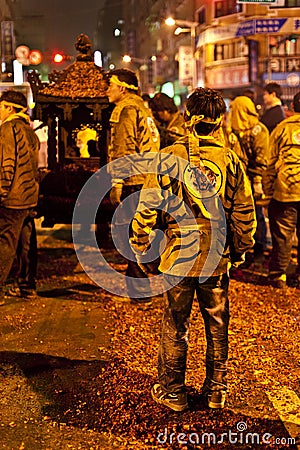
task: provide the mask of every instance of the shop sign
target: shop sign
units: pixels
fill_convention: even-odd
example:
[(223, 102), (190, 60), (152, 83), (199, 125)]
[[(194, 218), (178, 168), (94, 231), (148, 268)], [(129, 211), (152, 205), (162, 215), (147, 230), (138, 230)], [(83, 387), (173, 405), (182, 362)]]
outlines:
[(300, 58), (295, 58), (289, 57), (291, 58), (272, 58), (269, 60), (265, 60), (266, 64), (270, 66), (272, 72), (289, 72), (300, 71)]
[(14, 43), (15, 39), (14, 32), (14, 23), (11, 21), (2, 21), (1, 24), (1, 40), (2, 58), (5, 62), (6, 61), (13, 58), (14, 52)]
[(218, 68), (212, 69), (206, 73), (207, 77), (208, 85), (213, 88), (230, 88), (248, 85), (249, 83), (248, 67), (244, 66), (242, 67), (232, 68), (228, 67), (224, 68)]
[(300, 82), (300, 72), (287, 73), (285, 72), (279, 72), (277, 73), (272, 73), (271, 75), (267, 73), (264, 73), (263, 76), (264, 81), (267, 82), (273, 81), (279, 84), (283, 87), (295, 87), (299, 88)]
[(300, 18), (277, 18), (275, 19), (256, 19), (243, 21), (233, 24), (225, 25), (207, 29), (198, 36), (197, 47), (200, 47), (206, 44), (211, 44), (225, 40), (231, 39), (236, 37), (251, 36), (258, 34), (281, 33), (288, 33), (299, 32), (300, 28)]
[(272, 4), (273, 2), (273, 4), (277, 2), (277, 0), (237, 0), (237, 2), (238, 4), (243, 3), (241, 4), (250, 3), (248, 4), (255, 3), (268, 4)]
[(194, 65), (193, 56), (193, 51), (191, 46), (180, 46), (179, 49), (178, 53), (179, 67), (179, 82), (183, 85), (190, 85), (193, 79), (193, 63)]
[(240, 23), (236, 34), (236, 37), (259, 34), (277, 33), (283, 31), (284, 26), (288, 20), (287, 18), (278, 18), (274, 19), (260, 19), (248, 20)]

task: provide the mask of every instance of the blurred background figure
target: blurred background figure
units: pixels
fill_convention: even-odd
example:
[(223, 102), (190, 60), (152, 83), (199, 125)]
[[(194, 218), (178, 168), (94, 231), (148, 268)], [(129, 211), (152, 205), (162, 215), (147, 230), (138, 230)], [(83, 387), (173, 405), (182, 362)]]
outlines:
[(142, 98), (144, 102), (144, 104), (147, 108), (151, 109), (151, 102), (152, 100), (149, 94), (145, 93), (141, 95)]
[(272, 197), (268, 208), (270, 228), (272, 239), (272, 248), (271, 257), (269, 265), (269, 275), (271, 283), (273, 287), (283, 289), (286, 287), (287, 275), (293, 241), (293, 237), (295, 230), (298, 240), (297, 264), (296, 277), (297, 287), (300, 288), (300, 91), (294, 96), (293, 103), (295, 114), (287, 118), (276, 126), (270, 137), (270, 154), (268, 160), (268, 165), (263, 177), (264, 190), (267, 196)]
[[(112, 234), (118, 241), (118, 249), (127, 260), (126, 281), (128, 295), (132, 303), (151, 303), (152, 290), (148, 276), (139, 265), (129, 245), (129, 237), (127, 233), (131, 234), (131, 222), (137, 207), (141, 190), (149, 167), (154, 157), (154, 152), (159, 152), (160, 136), (149, 108), (145, 106), (144, 101), (139, 94), (139, 85), (136, 73), (128, 69), (113, 69), (109, 74), (109, 86), (107, 92), (109, 102), (115, 105), (110, 120), (111, 128), (110, 141), (108, 151), (110, 164), (109, 169), (112, 186), (110, 193), (110, 200), (112, 205), (117, 210), (111, 225)], [(121, 164), (117, 161), (122, 157)]]
[(161, 141), (161, 148), (164, 148), (172, 144), (181, 137), (185, 135), (186, 133), (183, 116), (180, 112), (175, 104), (173, 99), (167, 95), (163, 93), (157, 93), (153, 98), (150, 104), (154, 116), (158, 123), (158, 128), (160, 133)]
[(36, 295), (35, 279), (36, 261), (33, 261), (33, 269), (29, 263), (36, 254), (36, 235), (34, 225), (35, 208), (38, 201), (38, 164), (39, 140), (30, 125), (30, 118), (28, 114), (27, 98), (20, 92), (9, 89), (3, 92), (0, 99), (0, 159), (1, 163), (0, 172), (0, 249), (0, 304), (3, 304), (5, 295), (4, 286), (15, 258), (18, 254), (19, 270), (16, 289), (8, 295), (15, 295), (30, 299)]
[(38, 168), (40, 169), (47, 168), (48, 162), (48, 126), (43, 125), (43, 122), (38, 120), (34, 120), (33, 123), (33, 129), (35, 132), (39, 140), (40, 144), (38, 163)]
[(254, 104), (255, 100), (255, 91), (253, 89), (249, 88), (243, 90), (242, 95), (245, 96), (249, 97), (253, 102)]
[(264, 88), (264, 92), (263, 96), (264, 104), (265, 108), (260, 120), (268, 129), (270, 134), (278, 123), (285, 119), (285, 112), (282, 105), (280, 98), (282, 94), (282, 90), (280, 84), (273, 82), (269, 82)]
[(97, 134), (96, 130), (90, 128), (86, 128), (82, 130), (81, 130), (77, 133), (76, 140), (76, 145), (79, 149), (81, 158), (88, 158), (91, 156), (89, 152), (88, 144), (91, 140), (96, 142), (97, 138)]
[(267, 239), (267, 230), (263, 207), (259, 203), (263, 197), (262, 180), (262, 176), (267, 164), (267, 158), (269, 143), (269, 132), (265, 125), (259, 121), (259, 117), (253, 102), (248, 96), (239, 96), (234, 99), (231, 104), (231, 111), (230, 115), (231, 129), (238, 138), (242, 152), (239, 156), (243, 163), (247, 174), (250, 181), (255, 202), (256, 215), (257, 219), (257, 229), (254, 237), (255, 241), (254, 250), (254, 262), (259, 265), (262, 265), (264, 261), (264, 251), (266, 247)]

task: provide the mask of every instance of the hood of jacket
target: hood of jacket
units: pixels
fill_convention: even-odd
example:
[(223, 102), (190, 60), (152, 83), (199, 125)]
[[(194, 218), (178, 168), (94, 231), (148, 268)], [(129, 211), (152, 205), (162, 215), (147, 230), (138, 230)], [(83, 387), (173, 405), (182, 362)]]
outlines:
[(258, 124), (259, 120), (259, 116), (256, 111), (255, 106), (252, 100), (245, 96), (240, 96), (235, 98), (232, 102), (230, 107), (231, 109), (230, 117), (231, 125), (232, 129), (236, 131), (243, 131), (251, 129)]

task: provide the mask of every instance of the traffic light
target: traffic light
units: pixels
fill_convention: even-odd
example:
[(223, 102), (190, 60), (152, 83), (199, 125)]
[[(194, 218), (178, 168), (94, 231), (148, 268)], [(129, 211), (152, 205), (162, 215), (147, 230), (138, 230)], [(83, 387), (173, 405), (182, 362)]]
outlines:
[(297, 40), (300, 36), (296, 34), (292, 34), (288, 36), (287, 39), (288, 40), (293, 43), (296, 43)]
[(63, 62), (66, 58), (66, 57), (63, 53), (59, 52), (56, 52), (53, 56), (53, 62), (58, 64)]

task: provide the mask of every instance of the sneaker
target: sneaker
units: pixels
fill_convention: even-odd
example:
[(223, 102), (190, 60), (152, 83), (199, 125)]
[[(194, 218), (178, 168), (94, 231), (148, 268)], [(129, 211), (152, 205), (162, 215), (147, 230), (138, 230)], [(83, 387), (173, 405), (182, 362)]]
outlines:
[(220, 390), (216, 390), (218, 391), (212, 391), (211, 393), (207, 394), (208, 406), (209, 408), (216, 409), (220, 409), (224, 408), (226, 396), (226, 391)]
[(189, 406), (188, 407), (187, 397), (186, 393), (168, 393), (164, 391), (161, 387), (159, 383), (153, 385), (151, 390), (151, 394), (153, 399), (156, 403), (164, 405), (175, 411), (180, 412), (186, 410)]
[(278, 279), (272, 279), (271, 281), (270, 279), (271, 286), (276, 289), (279, 289), (284, 290), (286, 288), (287, 284), (286, 285), (286, 280)]
[(17, 297), (28, 299), (32, 299), (37, 297), (38, 295), (36, 289), (32, 288), (26, 288), (20, 289), (20, 287), (16, 286), (11, 286), (6, 294), (6, 296)]
[(282, 290), (286, 288), (286, 281), (282, 280), (272, 280), (271, 283), (272, 287), (277, 288), (275, 289), (280, 289)]
[(279, 276), (275, 276), (271, 274), (270, 273), (269, 278), (271, 286), (277, 289), (285, 289), (287, 285), (286, 280), (286, 274), (283, 274)]

